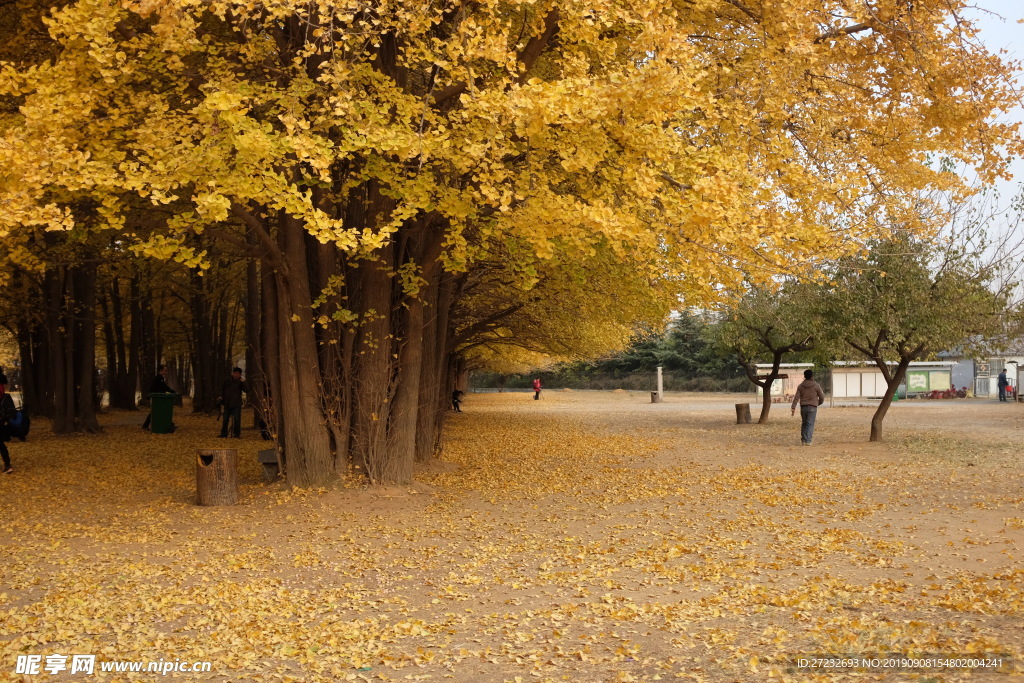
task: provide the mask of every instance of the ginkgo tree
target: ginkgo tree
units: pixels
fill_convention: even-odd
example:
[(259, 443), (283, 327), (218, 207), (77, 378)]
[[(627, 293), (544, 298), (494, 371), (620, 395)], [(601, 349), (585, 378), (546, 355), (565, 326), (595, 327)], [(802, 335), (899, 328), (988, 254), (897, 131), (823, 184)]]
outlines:
[[(721, 317), (713, 327), (712, 335), (722, 352), (735, 355), (750, 382), (762, 389), (762, 406), (758, 423), (767, 424), (772, 401), (771, 389), (775, 381), (781, 377), (780, 368), (783, 360), (792, 360), (794, 355), (812, 351), (815, 347), (815, 335), (818, 331), (810, 304), (817, 302), (815, 285), (791, 280), (771, 289), (754, 287), (721, 313)], [(757, 360), (767, 361), (771, 366), (766, 375), (758, 375)]]
[(969, 234), (958, 231), (957, 236), (925, 241), (902, 234), (874, 243), (866, 254), (841, 260), (832, 269), (832, 283), (819, 289), (816, 304), (807, 311), (818, 333), (818, 341), (838, 358), (850, 351), (879, 369), (887, 387), (871, 420), (870, 441), (882, 441), (885, 417), (911, 362), (931, 358), (940, 352), (955, 349), (984, 352), (1004, 342), (1004, 322), (1016, 280), (997, 280), (998, 269), (983, 263), (984, 243), (973, 239), (984, 235), (976, 228)]
[[(1005, 63), (979, 46), (961, 0), (799, 0), (791, 3), (727, 0), (517, 0), (472, 4), (399, 0), (256, 3), (249, 0), (78, 0), (41, 14), (56, 48), (48, 61), (0, 66), (0, 92), (18, 106), (3, 118), (0, 141), (2, 229), (9, 253), (31, 257), (25, 237), (36, 231), (109, 231), (132, 243), (140, 256), (175, 259), (192, 268), (209, 267), (209, 256), (192, 237), (205, 232), (236, 243), (240, 255), (260, 262), (264, 367), (291, 483), (312, 486), (355, 461), (376, 481), (408, 481), (417, 451), (429, 443), (420, 415), (453, 349), (441, 340), (457, 280), (496, 244), (524, 244), (523, 263), (570, 254), (583, 269), (617, 256), (644, 277), (670, 282), (658, 295), (699, 304), (741, 284), (849, 252), (906, 211), (906, 198), (922, 187), (957, 185), (926, 162), (937, 153), (972, 164), (988, 179), (1004, 170), (1002, 154), (1020, 147), (1011, 127), (994, 118), (1013, 101)], [(137, 198), (176, 210), (158, 228), (140, 233), (120, 219)], [(102, 219), (84, 223), (74, 203), (86, 196)]]

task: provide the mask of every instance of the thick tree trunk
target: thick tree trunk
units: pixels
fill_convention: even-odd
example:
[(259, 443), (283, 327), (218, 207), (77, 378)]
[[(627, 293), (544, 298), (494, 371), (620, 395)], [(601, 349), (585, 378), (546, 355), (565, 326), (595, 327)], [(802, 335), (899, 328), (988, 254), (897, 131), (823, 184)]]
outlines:
[(437, 407), (443, 351), (444, 331), (439, 329), (441, 318), (438, 307), (441, 291), (440, 283), (433, 278), (424, 289), (425, 313), (423, 348), (423, 359), (419, 387), (416, 433), (416, 444), (415, 461), (424, 462), (432, 457), (435, 440), (434, 432), (437, 427)]
[(405, 332), (399, 359), (395, 397), (392, 409), (391, 425), (394, 447), (390, 461), (382, 477), (383, 481), (405, 484), (412, 480), (412, 471), (415, 460), (417, 418), (419, 405), (419, 392), (422, 373), (424, 341), (423, 333), (424, 317), (424, 305), (422, 300), (417, 298), (408, 302), (405, 314)]
[(46, 297), (46, 329), (49, 339), (46, 362), (52, 369), (53, 420), (52, 426), (55, 433), (69, 433), (75, 431), (95, 432), (100, 430), (97, 415), (95, 344), (96, 264), (87, 264), (77, 268), (59, 267), (53, 269), (44, 276), (44, 289)]
[(356, 271), (361, 294), (359, 303), (363, 318), (360, 322), (355, 351), (356, 362), (354, 372), (353, 452), (355, 463), (363, 468), (372, 483), (383, 483), (389, 469), (388, 461), (392, 454), (389, 440), (388, 420), (391, 408), (393, 368), (391, 329), (392, 289), (393, 245), (389, 243), (378, 251), (379, 261), (364, 264)]
[(237, 451), (233, 449), (204, 449), (197, 451), (196, 471), (197, 487), (197, 505), (235, 505), (238, 501)]
[(319, 485), (327, 481), (334, 473), (330, 442), (322, 407), (320, 388), (321, 377), (312, 314), (308, 269), (303, 226), (297, 219), (281, 212), (279, 225), (281, 245), (287, 272), (277, 272), (278, 309), (277, 314), (280, 342), (280, 381), (282, 393), (279, 398), (284, 422), (287, 426), (284, 447), (288, 462), (287, 477), (290, 484), (301, 487)]
[[(384, 480), (400, 483), (411, 481), (413, 465), (416, 460), (421, 388), (428, 347), (433, 351), (435, 341), (425, 337), (427, 303), (425, 299), (436, 291), (436, 287), (422, 289), (414, 296), (405, 297), (404, 306), (396, 315), (400, 324), (395, 333), (400, 346), (396, 379), (395, 397), (389, 426), (393, 434), (394, 451), (390, 471)], [(403, 259), (405, 264), (416, 264), (420, 269), (420, 275), (426, 283), (434, 282), (442, 246), (443, 224), (428, 217), (411, 227)]]
[(436, 455), (441, 439), (441, 432), (450, 404), (450, 396), (455, 387), (449, 388), (446, 379), (447, 374), (448, 350), (450, 340), (449, 322), (455, 282), (453, 275), (445, 274), (434, 280), (432, 301), (433, 305), (427, 309), (427, 324), (425, 330), (425, 354), (420, 392), (420, 409), (418, 417), (416, 460), (422, 462)]
[(318, 313), (321, 320), (317, 325), (317, 334), (323, 390), (322, 399), (328, 428), (331, 434), (335, 471), (347, 470), (351, 463), (350, 445), (351, 423), (351, 360), (350, 355), (352, 334), (334, 316), (348, 299), (343, 295), (342, 282), (337, 279), (339, 271), (339, 251), (334, 244), (321, 244), (308, 235), (307, 248), (317, 256), (314, 281), (314, 292), (321, 302), (318, 308)]

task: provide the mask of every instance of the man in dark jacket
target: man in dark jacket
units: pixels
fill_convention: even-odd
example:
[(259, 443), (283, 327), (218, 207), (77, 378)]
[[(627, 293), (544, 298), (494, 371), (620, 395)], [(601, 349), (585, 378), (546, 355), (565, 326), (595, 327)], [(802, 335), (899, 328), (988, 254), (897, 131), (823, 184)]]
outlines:
[[(162, 364), (158, 366), (158, 371), (150, 386), (149, 393), (177, 393), (169, 387), (166, 381), (167, 369), (165, 365)], [(142, 430), (148, 430), (152, 419), (152, 409), (142, 425)], [(176, 428), (172, 422), (171, 431), (173, 432)]]
[(998, 375), (997, 384), (999, 401), (1003, 402), (1007, 401), (1007, 388), (1009, 384), (1007, 377), (1007, 369), (1003, 368), (1002, 372)]
[(229, 419), (233, 419), (233, 438), (240, 438), (241, 425), (242, 393), (249, 393), (242, 376), (242, 368), (234, 367), (231, 376), (224, 381), (219, 401), (223, 408), (222, 430), (218, 438), (228, 438), (228, 431)]
[(801, 407), (801, 444), (811, 446), (817, 407), (824, 403), (825, 398), (822, 388), (813, 378), (813, 371), (809, 369), (804, 372), (804, 381), (797, 387), (792, 406), (791, 414), (795, 414), (797, 404)]

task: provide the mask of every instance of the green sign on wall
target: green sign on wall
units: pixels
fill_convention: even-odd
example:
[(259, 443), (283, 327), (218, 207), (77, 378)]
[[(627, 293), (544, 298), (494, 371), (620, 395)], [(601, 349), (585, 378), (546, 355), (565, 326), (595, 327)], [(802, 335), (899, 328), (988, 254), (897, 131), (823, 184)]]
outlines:
[(907, 393), (923, 393), (931, 391), (945, 391), (951, 388), (951, 371), (947, 370), (916, 370), (907, 372)]
[(910, 393), (925, 392), (929, 391), (929, 371), (909, 371), (907, 374), (907, 391)]

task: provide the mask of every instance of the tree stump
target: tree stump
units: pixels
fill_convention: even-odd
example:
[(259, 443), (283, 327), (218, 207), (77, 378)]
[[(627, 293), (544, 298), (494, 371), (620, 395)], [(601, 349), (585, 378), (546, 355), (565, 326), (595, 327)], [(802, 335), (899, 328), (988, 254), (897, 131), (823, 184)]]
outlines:
[(737, 419), (737, 424), (751, 424), (752, 421), (749, 403), (742, 403), (740, 404), (735, 404)]
[(232, 505), (237, 503), (238, 497), (237, 453), (235, 449), (202, 449), (197, 451), (196, 477), (197, 483), (197, 505)]
[(662, 398), (657, 391), (652, 391), (651, 394), (651, 402), (654, 403), (660, 403), (662, 402)]

